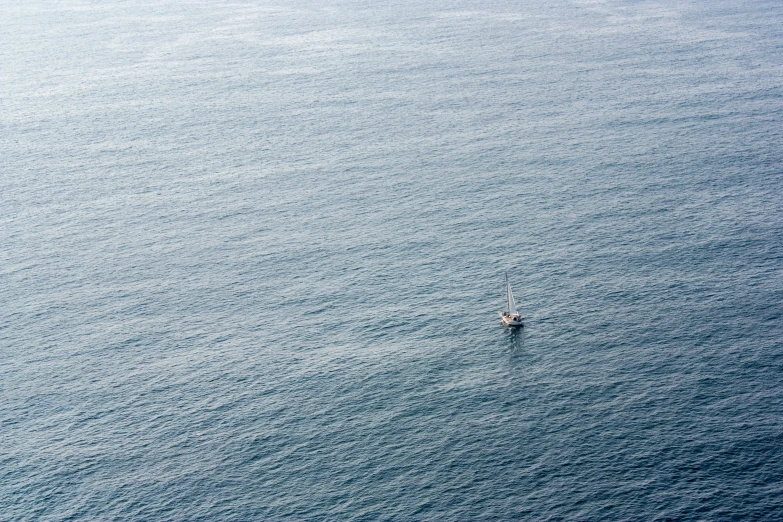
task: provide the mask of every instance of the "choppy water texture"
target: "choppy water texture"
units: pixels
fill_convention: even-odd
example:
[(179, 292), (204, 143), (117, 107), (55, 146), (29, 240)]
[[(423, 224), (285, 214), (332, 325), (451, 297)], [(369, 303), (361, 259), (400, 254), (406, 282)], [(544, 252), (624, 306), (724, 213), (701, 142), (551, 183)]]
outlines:
[[(2, 86), (2, 150), (0, 237), (0, 520), (154, 520), (783, 519), (783, 220), (783, 4), (777, 1), (725, 2), (572, 1), (298, 2), (3, 0), (0, 39)], [(507, 269), (528, 323), (514, 333), (498, 323)]]

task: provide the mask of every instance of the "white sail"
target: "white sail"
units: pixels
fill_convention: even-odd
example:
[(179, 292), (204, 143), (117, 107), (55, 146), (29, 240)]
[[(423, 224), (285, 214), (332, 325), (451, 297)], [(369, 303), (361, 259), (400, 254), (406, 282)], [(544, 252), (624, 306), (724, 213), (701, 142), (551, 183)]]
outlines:
[(507, 271), (505, 274), (507, 306), (507, 310), (500, 313), (501, 319), (506, 326), (517, 327), (523, 327), (522, 318), (516, 308), (516, 304), (508, 277)]
[(507, 297), (507, 301), (508, 311), (510, 315), (516, 313), (516, 304), (508, 277), (507, 273), (505, 274), (506, 280)]

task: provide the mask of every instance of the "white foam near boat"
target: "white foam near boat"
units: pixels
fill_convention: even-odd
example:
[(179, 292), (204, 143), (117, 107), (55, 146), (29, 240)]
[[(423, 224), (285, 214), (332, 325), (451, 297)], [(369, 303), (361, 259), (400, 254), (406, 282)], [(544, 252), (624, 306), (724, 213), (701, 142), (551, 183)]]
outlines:
[(502, 321), (506, 326), (520, 327), (523, 326), (523, 319), (516, 309), (516, 305), (507, 272), (505, 275), (506, 289), (507, 309), (499, 313)]

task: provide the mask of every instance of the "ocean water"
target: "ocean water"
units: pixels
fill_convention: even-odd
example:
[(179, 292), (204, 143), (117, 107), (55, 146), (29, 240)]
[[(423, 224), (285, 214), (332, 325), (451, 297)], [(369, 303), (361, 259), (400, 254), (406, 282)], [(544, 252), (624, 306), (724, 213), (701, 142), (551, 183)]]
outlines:
[[(1, 1), (0, 38), (0, 520), (781, 520), (783, 512), (783, 4), (776, 1), (409, 1), (125, 0)], [(508, 272), (527, 324), (517, 332), (500, 326), (504, 271)]]

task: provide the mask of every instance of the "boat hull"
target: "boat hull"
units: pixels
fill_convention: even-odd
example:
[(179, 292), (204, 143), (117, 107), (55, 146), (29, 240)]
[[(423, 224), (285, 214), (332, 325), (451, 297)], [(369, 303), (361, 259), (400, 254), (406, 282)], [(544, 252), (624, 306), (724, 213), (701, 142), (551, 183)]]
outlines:
[(500, 313), (501, 320), (504, 325), (512, 327), (523, 327), (523, 322), (522, 317), (518, 315), (507, 315)]

